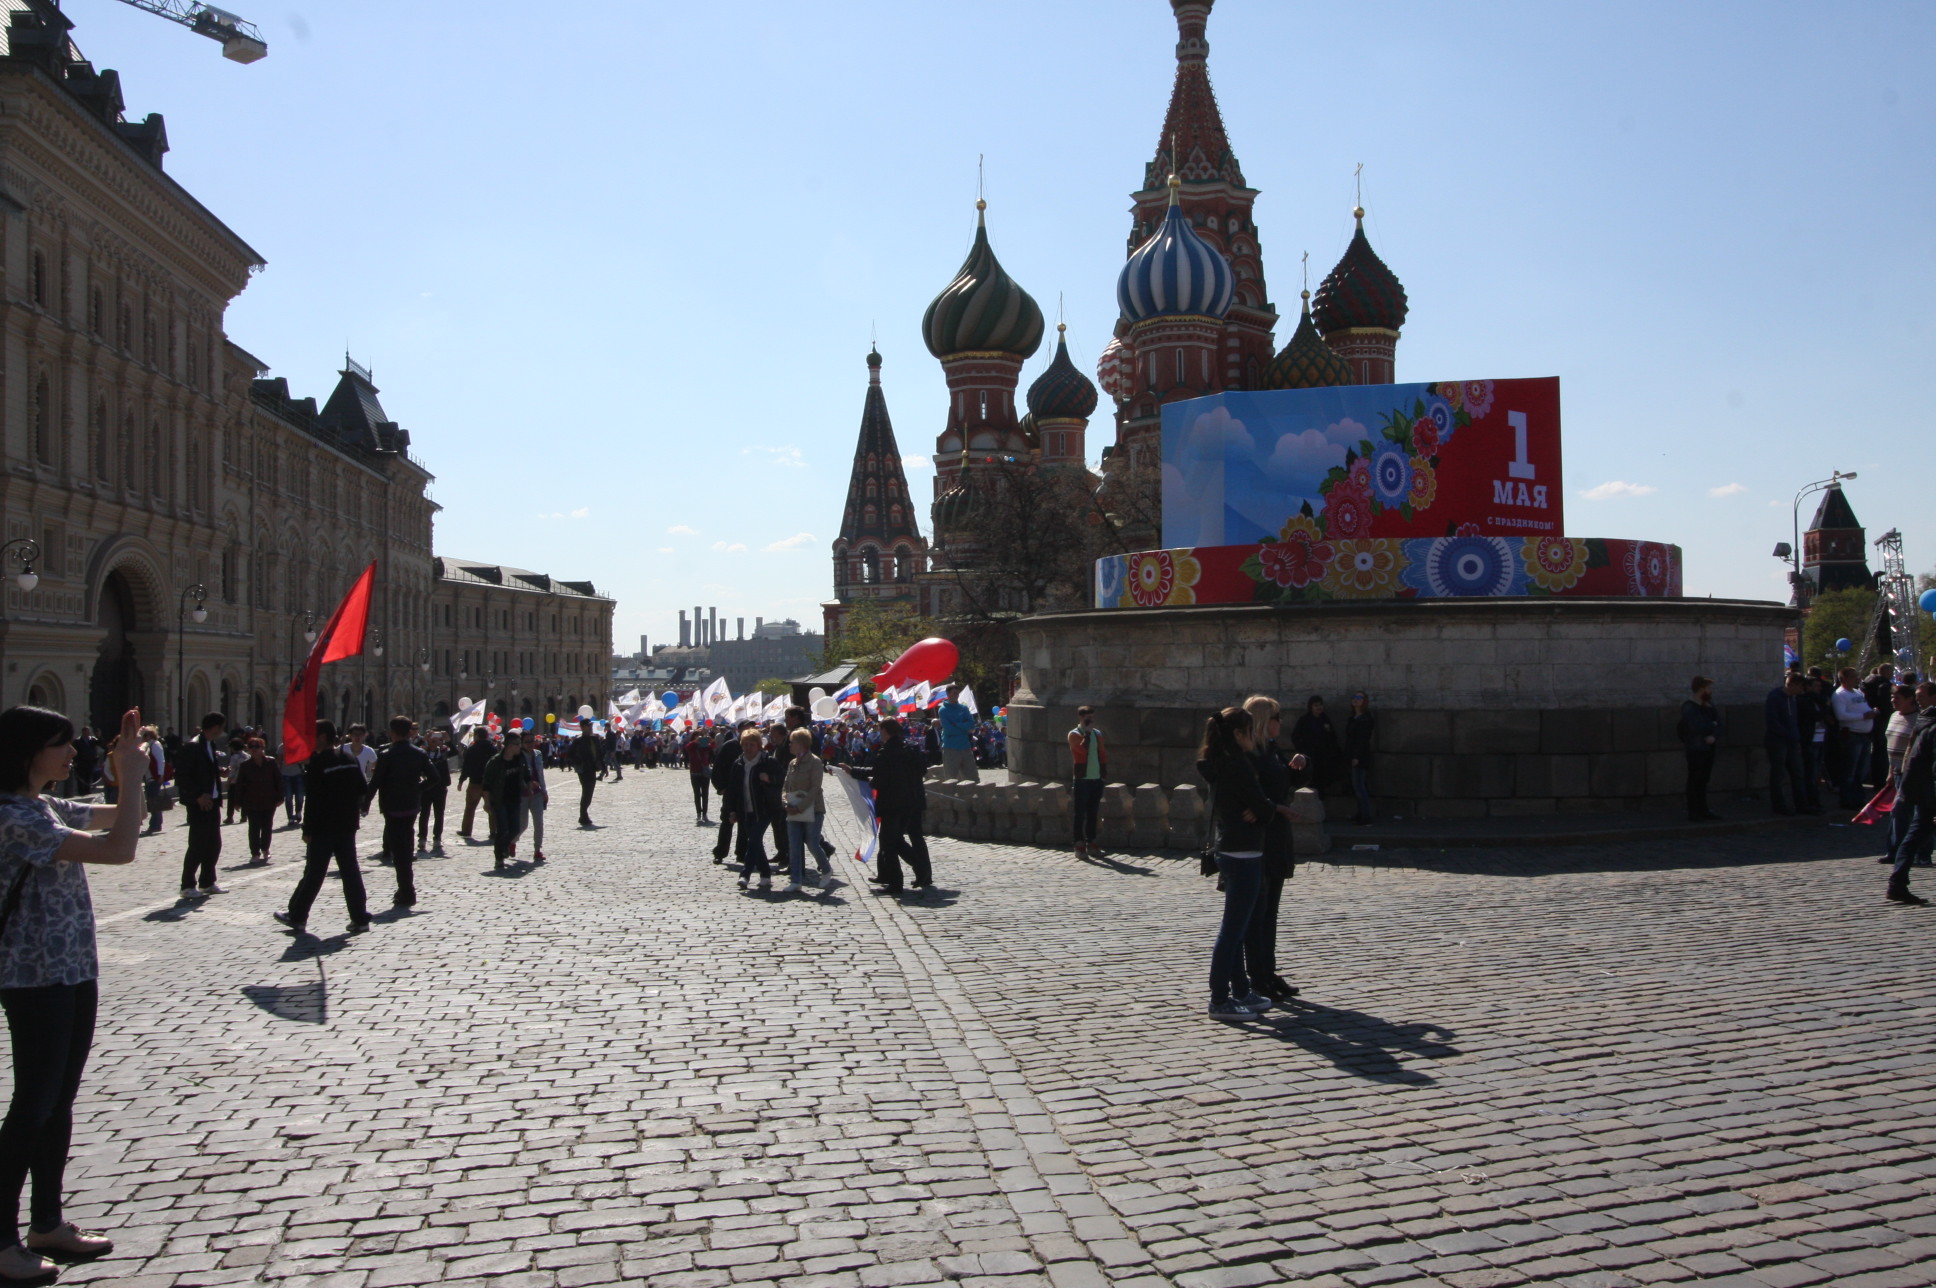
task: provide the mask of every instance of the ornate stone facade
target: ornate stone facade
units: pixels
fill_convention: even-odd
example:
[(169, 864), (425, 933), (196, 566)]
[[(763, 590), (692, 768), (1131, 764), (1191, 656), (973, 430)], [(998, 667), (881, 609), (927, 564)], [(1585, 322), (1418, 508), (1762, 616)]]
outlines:
[(425, 705), (433, 718), (450, 715), (458, 698), (489, 698), (490, 709), (508, 717), (531, 716), (541, 724), (546, 713), (573, 718), (581, 705), (590, 704), (602, 719), (610, 693), (613, 599), (598, 594), (591, 582), (558, 580), (544, 573), (442, 556), (432, 561), (431, 634), (433, 639)]

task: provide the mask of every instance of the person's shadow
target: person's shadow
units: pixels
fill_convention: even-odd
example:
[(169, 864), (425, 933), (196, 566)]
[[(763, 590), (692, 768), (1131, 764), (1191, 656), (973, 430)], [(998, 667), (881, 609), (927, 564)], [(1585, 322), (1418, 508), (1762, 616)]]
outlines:
[(1265, 1032), (1327, 1059), (1341, 1070), (1372, 1081), (1419, 1087), (1436, 1085), (1436, 1079), (1400, 1058), (1445, 1059), (1463, 1054), (1449, 1043), (1456, 1035), (1443, 1026), (1428, 1022), (1397, 1024), (1374, 1015), (1293, 999), (1285, 1007), (1267, 1012), (1259, 1019)]

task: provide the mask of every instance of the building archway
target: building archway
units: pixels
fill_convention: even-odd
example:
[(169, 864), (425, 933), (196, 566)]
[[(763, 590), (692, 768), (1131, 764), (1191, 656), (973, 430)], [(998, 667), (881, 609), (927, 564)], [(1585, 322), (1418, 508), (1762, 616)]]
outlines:
[(201, 717), (212, 710), (209, 683), (205, 675), (197, 670), (188, 680), (186, 690), (186, 708), (178, 714), (179, 723), (178, 729), (184, 738), (190, 737), (191, 731), (198, 730)]
[(29, 685), (26, 692), (26, 704), (65, 714), (65, 689), (56, 675), (49, 671), (36, 676)]
[(155, 719), (146, 697), (144, 678), (137, 664), (132, 636), (138, 627), (136, 594), (125, 573), (117, 568), (103, 579), (94, 617), (103, 631), (89, 685), (89, 723), (101, 730), (118, 730), (122, 713), (132, 707), (141, 707), (151, 721)]

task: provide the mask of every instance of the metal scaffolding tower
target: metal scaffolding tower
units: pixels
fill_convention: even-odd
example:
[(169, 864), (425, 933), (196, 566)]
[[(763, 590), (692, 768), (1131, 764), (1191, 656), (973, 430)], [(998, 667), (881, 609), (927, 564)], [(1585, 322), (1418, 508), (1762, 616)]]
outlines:
[(1859, 669), (1867, 672), (1873, 654), (1880, 648), (1887, 648), (1889, 660), (1899, 669), (1913, 666), (1920, 655), (1918, 636), (1919, 625), (1914, 578), (1907, 573), (1900, 530), (1892, 529), (1872, 543), (1881, 553), (1881, 570), (1878, 576), (1875, 608), (1858, 665)]

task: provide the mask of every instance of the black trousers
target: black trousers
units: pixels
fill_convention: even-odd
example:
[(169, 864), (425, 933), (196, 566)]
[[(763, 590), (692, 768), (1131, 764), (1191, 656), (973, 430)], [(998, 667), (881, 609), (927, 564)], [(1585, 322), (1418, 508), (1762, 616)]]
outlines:
[[(764, 846), (764, 835), (767, 829), (766, 822), (756, 817), (749, 817), (742, 820), (739, 830), (739, 846), (738, 857), (743, 866), (743, 875), (749, 878), (756, 869), (762, 879), (771, 879), (771, 870)], [(785, 855), (784, 846), (778, 853)]]
[(291, 896), (288, 912), (291, 920), (299, 925), (305, 924), (325, 878), (330, 862), (334, 859), (340, 872), (347, 911), (351, 922), (362, 923), (369, 921), (366, 890), (356, 854), (356, 830), (352, 827), (325, 832), (311, 832), (306, 838), (305, 870)]
[(596, 777), (594, 771), (588, 768), (579, 768), (578, 775), (581, 787), (580, 818), (581, 823), (589, 822), (589, 808), (593, 798)]
[(192, 800), (182, 802), (188, 817), (188, 838), (183, 865), (181, 885), (185, 887), (196, 886), (205, 890), (216, 884), (216, 865), (222, 848), (220, 802), (216, 802), (213, 808), (203, 809)]
[(385, 815), (382, 839), (383, 852), (394, 864), (397, 886), (393, 902), (400, 906), (415, 902), (413, 834), (419, 815), (407, 813), (398, 815)]
[(246, 811), (249, 848), (252, 857), (267, 857), (274, 829), (275, 806), (266, 809)]
[(426, 838), (432, 834), (431, 825), (433, 813), (435, 818), (434, 835), (436, 844), (440, 847), (448, 793), (448, 789), (426, 794), (418, 816), (417, 843), (419, 849), (425, 848)]
[(1267, 858), (1266, 869), (1245, 937), (1245, 961), (1253, 988), (1269, 982), (1271, 977), (1279, 973), (1277, 957), (1277, 934), (1282, 894), (1286, 877), (1269, 875)]
[(509, 856), (521, 833), (523, 822), (520, 799), (516, 797), (506, 798), (491, 797), (489, 802), (495, 822), (494, 847), (494, 858), (500, 862)]
[(30, 1173), (33, 1181), (29, 1217), (32, 1228), (46, 1233), (62, 1223), (61, 1198), (72, 1124), (72, 1108), (92, 1041), (99, 1000), (96, 980), (74, 984), (0, 990), (0, 1008), (4, 1008), (11, 1038), (14, 1081), (12, 1096), (0, 1133), (0, 1237), (8, 1248), (21, 1241), (17, 1224), (20, 1193)]
[(717, 832), (715, 845), (713, 853), (716, 860), (724, 860), (729, 853), (738, 855), (733, 845), (735, 829), (735, 815), (726, 808), (722, 799), (722, 815)]
[(932, 883), (930, 859), (922, 828), (925, 811), (916, 810), (908, 813), (883, 813), (878, 818), (878, 871), (882, 884), (890, 889), (901, 890), (903, 883), (901, 861), (904, 857), (912, 869), (915, 884), (921, 887)]
[(690, 773), (692, 788), (696, 810), (699, 817), (704, 818), (708, 812), (709, 792), (709, 777), (703, 772)]
[(1687, 779), (1685, 793), (1689, 819), (1702, 819), (1710, 813), (1707, 793), (1716, 758), (1716, 750), (1712, 746), (1686, 750)]

